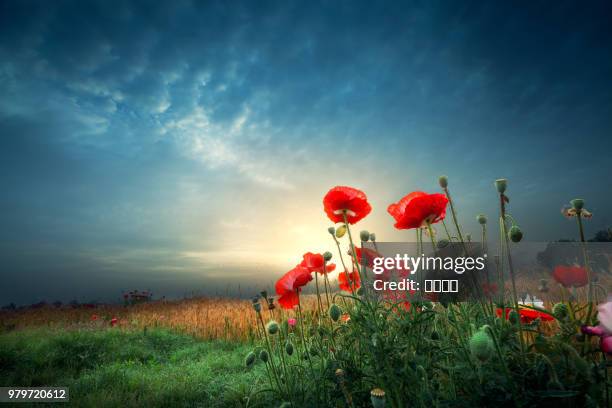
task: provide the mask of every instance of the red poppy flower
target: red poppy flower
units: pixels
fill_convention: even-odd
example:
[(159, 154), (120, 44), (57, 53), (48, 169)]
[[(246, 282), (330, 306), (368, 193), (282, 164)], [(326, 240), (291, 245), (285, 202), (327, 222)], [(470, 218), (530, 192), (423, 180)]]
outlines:
[[(523, 308), (519, 309), (519, 313), (522, 323), (529, 323), (539, 318), (542, 321), (551, 321), (555, 319), (551, 315), (533, 309)], [(510, 308), (506, 308), (505, 318), (508, 319), (509, 313), (515, 309)], [(502, 315), (502, 309), (498, 308), (496, 311), (496, 314), (500, 319)]]
[(305, 285), (313, 278), (309, 270), (303, 266), (297, 265), (296, 267), (289, 271), (278, 280), (275, 286), (276, 292), (279, 297), (278, 302), (284, 309), (290, 309), (297, 305), (299, 301), (299, 297), (298, 293), (304, 285)]
[(358, 261), (359, 265), (363, 265), (363, 259), (364, 255), (367, 267), (373, 268), (374, 259), (378, 258), (383, 257), (382, 255), (372, 249), (355, 247), (357, 261)]
[(110, 320), (110, 324), (113, 328), (118, 322), (118, 319), (115, 317), (114, 317)]
[(588, 282), (588, 277), (587, 272), (585, 268), (580, 266), (568, 266), (560, 265), (555, 267), (553, 273), (553, 277), (557, 282), (561, 284), (565, 287), (580, 287), (585, 286)]
[(338, 278), (339, 288), (344, 291), (351, 292), (358, 289), (360, 286), (360, 278), (358, 272), (354, 271), (350, 273), (348, 271), (344, 271), (339, 273)]
[(99, 317), (95, 314), (94, 313), (91, 317), (91, 321), (96, 321), (98, 318)]
[[(323, 255), (309, 252), (303, 255), (303, 261), (299, 264), (307, 269), (311, 272), (317, 272), (321, 274), (324, 274), (335, 270), (336, 265), (332, 263), (326, 265), (325, 264)], [(324, 271), (324, 264), (326, 269)]]
[(324, 210), (331, 221), (335, 223), (344, 222), (343, 213), (346, 210), (347, 218), (348, 224), (354, 224), (362, 219), (370, 213), (371, 207), (367, 200), (365, 193), (360, 190), (351, 187), (341, 186), (337, 186), (328, 191), (323, 200)]
[(445, 218), (446, 208), (448, 201), (447, 197), (443, 194), (436, 193), (432, 194), (417, 191), (409, 194), (402, 198), (399, 202), (389, 205), (387, 210), (396, 222), (394, 226), (398, 229), (409, 229), (421, 227), (427, 223), (434, 224)]

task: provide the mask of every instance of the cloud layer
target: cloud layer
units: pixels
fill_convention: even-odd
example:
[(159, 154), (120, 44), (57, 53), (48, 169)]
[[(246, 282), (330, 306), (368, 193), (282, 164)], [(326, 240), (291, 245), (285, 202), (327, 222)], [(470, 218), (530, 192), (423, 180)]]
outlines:
[[(571, 238), (573, 231), (557, 210), (573, 196), (584, 196), (595, 214), (592, 229), (611, 223), (604, 213), (611, 197), (605, 186), (611, 145), (612, 115), (612, 51), (609, 2), (590, 3), (588, 9), (576, 2), (538, 3), (518, 8), (508, 4), (427, 2), (412, 4), (246, 2), (229, 4), (182, 1), (154, 4), (145, 2), (7, 1), (0, 3), (0, 195), (0, 275), (71, 281), (71, 291), (52, 293), (67, 297), (86, 282), (103, 282), (106, 293), (159, 276), (177, 281), (172, 291), (248, 274), (269, 277), (293, 265), (304, 251), (331, 249), (325, 231), (328, 224), (320, 208), (322, 195), (334, 184), (351, 184), (365, 189), (376, 208), (365, 226), (390, 240), (408, 238), (393, 230), (385, 206), (411, 190), (435, 190), (437, 175), (447, 173), (468, 231), (477, 212), (496, 213), (491, 181), (501, 176), (511, 179), (512, 205), (527, 234), (535, 239)], [(21, 282), (0, 292), (1, 301), (49, 296)], [(95, 287), (77, 291), (84, 296), (107, 296)]]

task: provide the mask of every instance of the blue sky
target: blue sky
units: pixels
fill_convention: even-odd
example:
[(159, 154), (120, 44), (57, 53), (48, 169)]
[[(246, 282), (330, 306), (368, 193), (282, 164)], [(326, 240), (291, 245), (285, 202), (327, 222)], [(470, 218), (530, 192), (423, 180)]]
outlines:
[(612, 121), (612, 7), (606, 2), (527, 2), (523, 3), (419, 1), (399, 4), (362, 2), (82, 2), (0, 1), (0, 254), (0, 302), (27, 302), (43, 299), (114, 299), (122, 289), (150, 289), (174, 297), (194, 290), (210, 292), (258, 280), (270, 280), (295, 264), (304, 251), (334, 249), (325, 229), (330, 225), (321, 208), (321, 198), (330, 187), (342, 183), (364, 189), (375, 210), (358, 227), (376, 231), (380, 240), (412, 239), (411, 233), (394, 231), (386, 206), (412, 190), (437, 191), (437, 176), (446, 173), (466, 231), (477, 232), (476, 213), (497, 214), (493, 179), (508, 177), (512, 211), (530, 241), (575, 237), (575, 225), (561, 216), (560, 208), (573, 197), (583, 197), (594, 215), (587, 228), (590, 233), (610, 225)]

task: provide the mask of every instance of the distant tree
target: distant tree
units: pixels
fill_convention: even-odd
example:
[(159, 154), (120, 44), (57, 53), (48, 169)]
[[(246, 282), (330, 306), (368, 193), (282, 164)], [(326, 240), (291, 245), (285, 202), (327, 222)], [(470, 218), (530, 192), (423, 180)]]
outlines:
[(587, 240), (590, 242), (612, 242), (612, 228), (606, 228), (608, 229), (598, 231), (595, 235), (594, 238)]

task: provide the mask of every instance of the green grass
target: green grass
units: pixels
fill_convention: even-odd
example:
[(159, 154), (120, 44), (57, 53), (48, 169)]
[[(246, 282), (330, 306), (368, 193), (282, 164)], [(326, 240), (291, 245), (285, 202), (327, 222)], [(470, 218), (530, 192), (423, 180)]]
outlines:
[(261, 362), (252, 369), (244, 368), (243, 357), (253, 348), (246, 344), (215, 341), (199, 341), (191, 337), (164, 330), (149, 330), (146, 334), (141, 331), (127, 332), (114, 329), (103, 330), (63, 331), (35, 330), (13, 332), (0, 335), (0, 386), (69, 386), (71, 406), (114, 407), (118, 406), (211, 407), (235, 407), (270, 406), (269, 396), (254, 391), (265, 387), (265, 369)]

